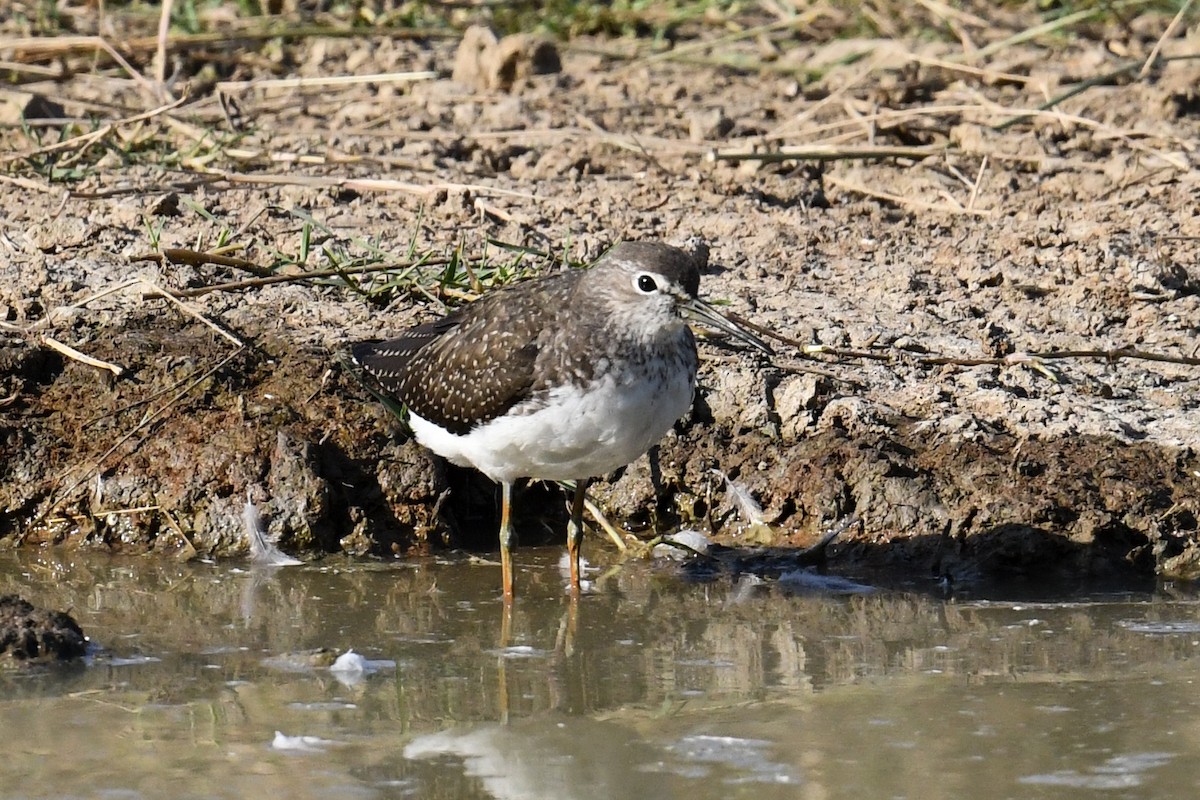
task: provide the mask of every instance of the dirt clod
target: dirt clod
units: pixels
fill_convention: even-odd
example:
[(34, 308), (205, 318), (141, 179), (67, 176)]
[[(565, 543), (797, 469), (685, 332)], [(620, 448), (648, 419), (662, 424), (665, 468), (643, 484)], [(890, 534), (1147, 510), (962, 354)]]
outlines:
[(63, 612), (54, 612), (36, 608), (16, 595), (0, 595), (0, 664), (17, 662), (24, 663), (39, 661), (65, 661), (83, 656), (86, 651), (87, 640), (77, 622), (69, 615)]

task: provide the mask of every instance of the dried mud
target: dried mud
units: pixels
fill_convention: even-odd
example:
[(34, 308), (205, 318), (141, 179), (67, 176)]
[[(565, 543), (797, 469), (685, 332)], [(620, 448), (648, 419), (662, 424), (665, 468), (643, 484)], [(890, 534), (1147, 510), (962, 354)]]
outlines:
[[(298, 76), (435, 68), (443, 77), (404, 88), (369, 86), (328, 94), (250, 94), (241, 101), (254, 126), (242, 146), (280, 152), (356, 152), (376, 161), (290, 169), (262, 159), (236, 168), (244, 174), (314, 174), (453, 184), (425, 195), (283, 185), (199, 184), (145, 167), (109, 164), (84, 192), (137, 186), (137, 192), (96, 199), (5, 184), (0, 227), (0, 399), (0, 536), (5, 542), (224, 555), (246, 551), (242, 506), (252, 499), (285, 550), (393, 555), (433, 545), (493, 546), (495, 492), (484, 480), (432, 461), (338, 362), (346, 342), (393, 332), (435, 312), (414, 301), (378, 308), (345, 287), (289, 284), (187, 299), (189, 314), (132, 286), (78, 308), (79, 300), (136, 276), (175, 290), (243, 277), (229, 268), (131, 263), (129, 257), (151, 249), (146, 227), (160, 224), (163, 247), (186, 247), (214, 231), (204, 216), (160, 201), (173, 190), (243, 234), (252, 261), (295, 246), (301, 223), (283, 209), (302, 208), (335, 231), (330, 244), (368, 237), (392, 252), (498, 239), (585, 258), (620, 239), (706, 237), (713, 255), (701, 290), (791, 341), (840, 349), (841, 354), (807, 355), (783, 343), (773, 364), (707, 343), (696, 408), (654, 451), (593, 491), (611, 516), (643, 534), (678, 524), (711, 528), (726, 544), (746, 541), (716, 468), (761, 500), (780, 548), (805, 546), (844, 514), (862, 519), (828, 553), (832, 569), (967, 582), (1016, 576), (1061, 581), (1200, 577), (1200, 366), (1174, 361), (1077, 356), (1039, 363), (936, 363), (1059, 351), (1137, 351), (1195, 359), (1200, 328), (1200, 124), (1195, 97), (1200, 61), (1169, 61), (1143, 80), (1115, 79), (1058, 105), (1067, 116), (1039, 116), (996, 132), (991, 125), (1090, 75), (1104, 72), (1114, 57), (1101, 40), (1010, 48), (980, 76), (915, 62), (951, 57), (950, 45), (863, 41), (799, 47), (784, 57), (815, 66), (859, 50), (868, 55), (807, 86), (791, 78), (653, 61), (606, 59), (581, 46), (562, 49), (560, 72), (518, 74), (509, 89), (474, 89), (451, 80), (453, 42), (375, 42), (312, 41), (293, 58)], [(956, 145), (948, 154), (918, 161), (730, 162), (705, 158), (710, 149), (809, 143), (836, 123), (881, 145)], [(559, 540), (563, 510), (555, 490), (532, 486), (517, 502), (523, 538)], [(46, 348), (44, 334), (129, 370), (119, 379)], [(1166, 21), (1142, 19), (1125, 47), (1148, 52)], [(220, 120), (214, 100), (203, 96), (179, 115)], [(1195, 31), (1165, 42), (1166, 54), (1200, 51)], [(248, 343), (242, 351), (197, 318), (202, 316)], [(907, 117), (874, 116), (891, 109), (927, 110)]]

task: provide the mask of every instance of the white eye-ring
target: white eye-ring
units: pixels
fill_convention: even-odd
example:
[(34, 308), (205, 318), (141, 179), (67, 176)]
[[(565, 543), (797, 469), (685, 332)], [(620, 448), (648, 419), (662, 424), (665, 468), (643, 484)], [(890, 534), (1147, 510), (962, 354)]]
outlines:
[(643, 271), (635, 277), (633, 282), (635, 287), (640, 293), (649, 295), (659, 291), (658, 283), (652, 275)]

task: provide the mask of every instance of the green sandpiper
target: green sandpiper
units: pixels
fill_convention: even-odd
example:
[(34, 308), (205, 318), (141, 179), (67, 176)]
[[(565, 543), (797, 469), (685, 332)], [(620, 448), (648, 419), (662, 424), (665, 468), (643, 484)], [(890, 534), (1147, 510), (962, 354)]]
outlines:
[(571, 590), (579, 592), (582, 518), (587, 481), (632, 463), (658, 441), (693, 404), (699, 356), (684, 312), (770, 355), (772, 351), (763, 341), (698, 299), (700, 257), (658, 242), (628, 242), (615, 245), (589, 269), (573, 269), (499, 289), (439, 320), (418, 326), (390, 340), (360, 342), (351, 347), (354, 360), (390, 395), (407, 406), (412, 431), (421, 444), (456, 465), (473, 467), (502, 486), (500, 544), (504, 598), (513, 596), (511, 503), (513, 483), (520, 478), (575, 482), (567, 539)]

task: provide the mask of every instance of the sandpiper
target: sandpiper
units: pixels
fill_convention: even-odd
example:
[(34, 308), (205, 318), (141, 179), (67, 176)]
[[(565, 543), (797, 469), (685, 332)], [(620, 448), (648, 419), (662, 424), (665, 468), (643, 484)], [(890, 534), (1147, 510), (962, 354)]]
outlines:
[(576, 482), (567, 536), (571, 589), (579, 591), (582, 518), (587, 481), (629, 464), (653, 446), (692, 405), (698, 364), (695, 340), (682, 314), (686, 313), (769, 354), (769, 346), (698, 299), (699, 265), (691, 254), (660, 242), (626, 242), (613, 247), (589, 269), (573, 269), (499, 289), (443, 318), (408, 330), (395, 339), (355, 343), (352, 357), (389, 394), (407, 406), (411, 428), (420, 444), (456, 464), (475, 468), (502, 486), (500, 545), (504, 596), (513, 596), (511, 502), (513, 483), (520, 478)]

